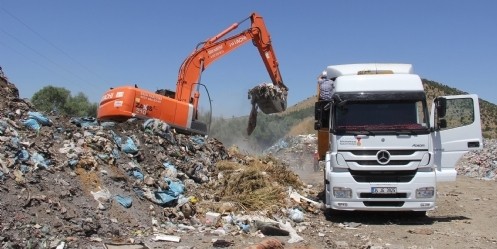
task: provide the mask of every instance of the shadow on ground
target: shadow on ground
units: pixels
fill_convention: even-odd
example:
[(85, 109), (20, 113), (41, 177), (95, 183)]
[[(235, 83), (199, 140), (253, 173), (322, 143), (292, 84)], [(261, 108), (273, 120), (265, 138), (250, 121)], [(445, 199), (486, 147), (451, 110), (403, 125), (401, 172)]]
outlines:
[(337, 223), (357, 223), (371, 225), (386, 225), (390, 224), (399, 225), (430, 225), (437, 222), (449, 222), (457, 220), (469, 220), (469, 218), (464, 216), (434, 216), (426, 215), (422, 212), (413, 212), (405, 211), (401, 212), (397, 211), (339, 211), (327, 209), (324, 213), (326, 220)]

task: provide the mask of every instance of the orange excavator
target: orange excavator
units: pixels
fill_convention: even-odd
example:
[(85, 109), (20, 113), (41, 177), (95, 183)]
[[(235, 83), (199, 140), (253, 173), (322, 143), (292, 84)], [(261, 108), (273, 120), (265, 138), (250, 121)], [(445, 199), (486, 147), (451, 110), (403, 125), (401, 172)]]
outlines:
[[(253, 12), (248, 18), (233, 24), (218, 34), (198, 44), (195, 50), (185, 59), (180, 68), (175, 92), (167, 90), (160, 90), (153, 92), (141, 89), (136, 86), (124, 86), (113, 88), (106, 92), (101, 99), (97, 117), (99, 121), (124, 121), (130, 118), (154, 118), (164, 121), (181, 132), (207, 135), (207, 124), (198, 120), (198, 107), (200, 95), (200, 86), (206, 86), (199, 82), (203, 71), (218, 59), (250, 41), (256, 46), (268, 72), (274, 87), (281, 94), (252, 94), (252, 104), (257, 106), (266, 114), (281, 112), (286, 109), (286, 98), (288, 89), (283, 83), (275, 53), (271, 44), (271, 40), (262, 17)], [(251, 27), (231, 37), (219, 40), (237, 28), (243, 22), (250, 19)], [(257, 91), (249, 91), (249, 94)]]

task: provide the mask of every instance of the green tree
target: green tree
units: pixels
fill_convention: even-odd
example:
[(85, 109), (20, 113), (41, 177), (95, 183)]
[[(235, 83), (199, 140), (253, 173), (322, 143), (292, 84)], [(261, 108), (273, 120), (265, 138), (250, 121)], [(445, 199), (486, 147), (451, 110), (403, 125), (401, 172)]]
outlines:
[(86, 116), (91, 105), (86, 95), (80, 92), (76, 96), (68, 98), (64, 106), (65, 114), (69, 116)]
[(51, 86), (46, 86), (39, 91), (34, 94), (31, 100), (33, 104), (38, 110), (43, 111), (48, 113), (53, 112), (60, 113), (64, 112), (64, 107), (67, 101), (70, 96), (70, 91), (64, 88), (57, 87)]
[(39, 91), (34, 94), (31, 101), (35, 107), (39, 110), (47, 113), (51, 113), (53, 112), (60, 115), (75, 116), (83, 116), (96, 117), (98, 105), (94, 103), (89, 102), (88, 97), (84, 93), (80, 92), (73, 97), (70, 92), (70, 91), (62, 87), (46, 86)]
[(98, 104), (96, 103), (91, 103), (88, 110), (87, 116), (90, 117), (97, 117), (98, 111)]

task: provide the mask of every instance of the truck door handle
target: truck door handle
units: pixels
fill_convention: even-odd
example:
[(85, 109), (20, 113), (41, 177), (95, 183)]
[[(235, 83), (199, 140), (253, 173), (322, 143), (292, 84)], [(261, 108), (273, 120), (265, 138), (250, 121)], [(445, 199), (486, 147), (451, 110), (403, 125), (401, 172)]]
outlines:
[(468, 148), (475, 148), (480, 146), (480, 145), (479, 141), (475, 141), (473, 142), (468, 142)]

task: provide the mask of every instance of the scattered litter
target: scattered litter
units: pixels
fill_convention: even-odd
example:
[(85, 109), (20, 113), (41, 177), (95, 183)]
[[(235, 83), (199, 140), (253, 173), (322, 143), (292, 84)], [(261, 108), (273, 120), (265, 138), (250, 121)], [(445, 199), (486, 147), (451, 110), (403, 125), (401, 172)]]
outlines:
[(211, 212), (207, 212), (205, 215), (205, 225), (211, 226), (215, 226), (219, 220), (221, 216), (221, 214), (219, 213)]
[(281, 228), (276, 222), (266, 222), (258, 220), (253, 220), (252, 223), (253, 227), (257, 230), (258, 230), (263, 234), (267, 236), (288, 236), (290, 232), (286, 230)]
[(95, 192), (91, 191), (90, 192), (98, 203), (98, 207), (100, 210), (104, 210), (106, 209), (102, 202), (108, 202), (108, 201), (111, 197), (111, 195), (108, 189), (99, 187), (100, 190)]
[(297, 234), (296, 230), (291, 226), (290, 222), (279, 222), (279, 227), (289, 232), (290, 238), (288, 241), (288, 243), (296, 243), (304, 240), (301, 236)]
[(304, 221), (304, 213), (300, 210), (296, 208), (294, 208), (290, 210), (289, 214), (289, 218), (293, 221), (297, 223)]
[(181, 238), (178, 236), (168, 235), (160, 234), (156, 234), (154, 238), (152, 238), (152, 240), (157, 241), (163, 241), (176, 242), (180, 242)]

